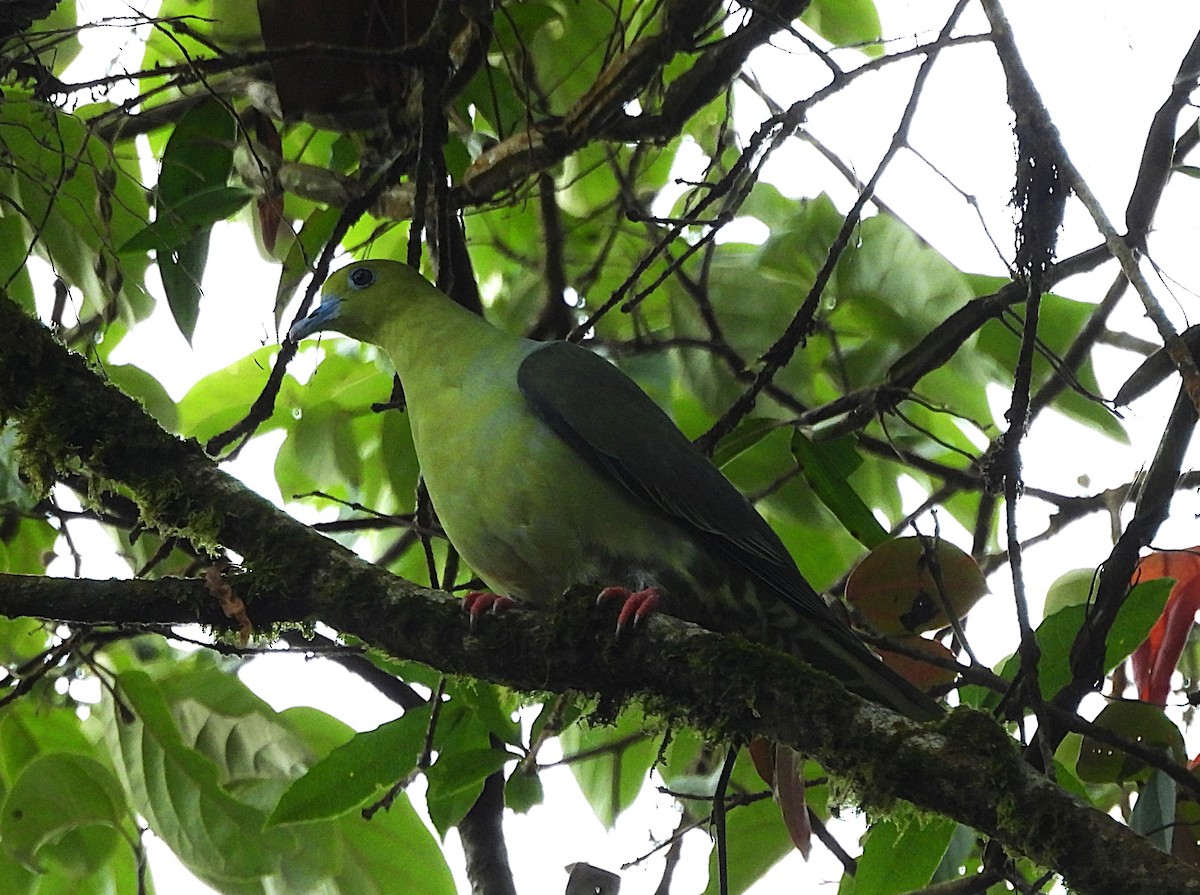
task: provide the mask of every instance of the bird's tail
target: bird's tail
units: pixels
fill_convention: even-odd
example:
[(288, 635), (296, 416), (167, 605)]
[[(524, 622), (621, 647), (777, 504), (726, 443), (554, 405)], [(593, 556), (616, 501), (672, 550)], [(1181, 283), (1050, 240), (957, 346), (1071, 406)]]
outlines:
[(934, 720), (946, 714), (943, 706), (890, 668), (848, 629), (834, 633), (819, 629), (808, 629), (801, 634), (797, 645), (802, 658), (814, 666), (835, 676), (850, 690), (858, 695), (887, 706), (898, 712), (918, 721)]

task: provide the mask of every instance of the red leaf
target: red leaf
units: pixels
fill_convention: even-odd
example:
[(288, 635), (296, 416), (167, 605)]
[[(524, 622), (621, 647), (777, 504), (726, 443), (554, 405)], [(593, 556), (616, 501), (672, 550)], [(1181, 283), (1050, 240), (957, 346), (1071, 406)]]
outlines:
[(806, 860), (811, 852), (812, 827), (807, 807), (805, 784), (802, 776), (803, 762), (791, 748), (759, 737), (750, 742), (748, 750), (757, 773), (771, 788), (776, 801), (780, 807), (783, 820), (793, 844)]
[(1133, 583), (1158, 578), (1174, 578), (1176, 582), (1171, 591), (1162, 614), (1151, 630), (1147, 638), (1132, 655), (1133, 675), (1140, 700), (1164, 707), (1170, 690), (1170, 679), (1177, 666), (1200, 605), (1200, 546), (1181, 551), (1161, 551), (1150, 554), (1140, 561), (1132, 579)]

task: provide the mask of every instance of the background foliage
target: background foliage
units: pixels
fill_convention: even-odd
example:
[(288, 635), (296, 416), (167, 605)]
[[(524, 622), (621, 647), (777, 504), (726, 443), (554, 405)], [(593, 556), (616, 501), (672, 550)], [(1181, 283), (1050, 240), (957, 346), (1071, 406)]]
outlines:
[[(841, 596), (849, 572), (871, 547), (916, 532), (963, 548), (945, 569), (956, 581), (979, 564), (997, 591), (957, 628), (888, 630), (897, 651), (943, 643), (942, 689), (953, 703), (988, 710), (1060, 786), (1195, 867), (1200, 786), (1188, 770), (1196, 576), (1189, 551), (1147, 553), (1175, 493), (1195, 486), (1182, 468), (1200, 391), (1189, 331), (1179, 340), (1156, 294), (1191, 298), (1154, 250), (1158, 206), (1187, 193), (1198, 130), (1188, 100), (1200, 70), (1198, 45), (1187, 48), (1135, 135), (1146, 149), (1128, 177), (1124, 223), (1112, 224), (1057, 137), (997, 0), (943, 5), (932, 31), (886, 30), (872, 2), (433, 2), (166, 0), (157, 9), (101, 15), (67, 0), (0, 9), (0, 282), (12, 302), (88, 361), (92, 377), (130, 394), (164, 431), (199, 444), (221, 462), (271, 449), (278, 492), (319, 529), (406, 580), (453, 591), (473, 578), (438, 536), (389, 371), (372, 349), (331, 339), (300, 355), (277, 338), (342, 256), (406, 258), (501, 327), (537, 338), (580, 338), (631, 374), (754, 500), (816, 587)], [(152, 891), (142, 836), (152, 830), (195, 876), (220, 892), (453, 892), (447, 832), (458, 829), (476, 892), (512, 892), (499, 819), (543, 802), (541, 774), (561, 750), (596, 817), (608, 826), (655, 784), (678, 796), (677, 827), (654, 864), (664, 894), (677, 874), (682, 842), (704, 841), (728, 742), (604, 691), (531, 694), (389, 655), (382, 604), (377, 632), (340, 626), (298, 597), (313, 547), (239, 532), (229, 492), (155, 474), (161, 444), (100, 406), (67, 437), (56, 399), (77, 388), (28, 372), (60, 361), (12, 336), (0, 351), (0, 560), (7, 575), (0, 599), (0, 881), (9, 893)], [(1071, 873), (1071, 865), (1007, 852), (952, 813), (878, 812), (858, 844), (834, 816), (861, 797), (809, 761), (809, 804), (848, 893), (901, 892), (970, 877), (973, 891), (1039, 891)], [(200, 285), (228, 261), (209, 252), (228, 219), (275, 265), (277, 291), (255, 330), (262, 345), (172, 394), (149, 347), (129, 350), (161, 304), (189, 343), (228, 308)], [(255, 653), (247, 634), (344, 663), (395, 702), (397, 719), (359, 733), (315, 707), (275, 711), (235, 673)], [(999, 61), (993, 115), (1006, 94), (1015, 141), (999, 126), (970, 161), (948, 157), (916, 114), (941, 65), (970, 50)], [(707, 890), (747, 891), (792, 849), (774, 806), (744, 757), (727, 779), (723, 861), (711, 850)], [(887, 201), (918, 166), (927, 185), (1001, 158), (1017, 224), (996, 221), (997, 196), (913, 227)], [(80, 574), (90, 551), (104, 549), (152, 590), (27, 590), (17, 575)], [(1096, 374), (1115, 357), (1126, 367), (1167, 345), (1117, 396), (1123, 406), (1182, 370), (1179, 396), (1128, 427)], [(137, 63), (99, 74), (72, 66), (90, 29), (120, 29)], [(1023, 476), (1025, 434), (1043, 450), (1075, 456), (1091, 473)], [(1022, 554), (1048, 544), (1061, 578), (1044, 594), (1025, 586)], [(829, 108), (856, 124), (887, 115), (882, 136), (825, 145)], [(957, 266), (936, 248), (968, 225), (986, 260)], [(1196, 878), (1165, 855), (1143, 890)], [(1109, 850), (1111, 879), (1136, 892), (1134, 858)], [(204, 577), (207, 609), (193, 609), (178, 581)], [(221, 607), (224, 630), (171, 627)], [(911, 558), (882, 571), (887, 582), (920, 578)], [(1119, 469), (1090, 463), (1135, 437)], [(883, 82), (897, 99), (882, 112), (869, 86)], [(948, 145), (970, 128), (939, 121)], [(74, 538), (95, 521), (110, 541)], [(1126, 322), (1144, 311), (1157, 332)]]

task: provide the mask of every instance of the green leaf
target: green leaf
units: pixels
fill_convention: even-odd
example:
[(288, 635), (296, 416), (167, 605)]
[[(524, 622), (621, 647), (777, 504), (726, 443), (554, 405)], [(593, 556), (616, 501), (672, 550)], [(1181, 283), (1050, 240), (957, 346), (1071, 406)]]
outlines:
[[(76, 754), (59, 752), (42, 755), (26, 765), (11, 787), (0, 809), (0, 841), (8, 852), (30, 869), (44, 870), (47, 850), (56, 851), (59, 867), (66, 856), (87, 857), (87, 862), (78, 868), (78, 876), (87, 875), (102, 866), (120, 841), (120, 828), (130, 819), (119, 786), (109, 769), (95, 759)], [(103, 845), (98, 852), (76, 851), (76, 832), (91, 827), (104, 827), (107, 833), (92, 833), (94, 843)]]
[[(130, 844), (136, 834), (131, 824), (125, 838), (120, 839), (115, 831), (108, 827), (93, 825), (71, 831), (60, 841), (43, 849), (38, 857), (44, 858), (44, 867), (35, 872), (22, 865), (0, 849), (0, 890), (7, 895), (112, 895), (116, 893), (137, 892), (144, 877), (144, 867), (139, 871), (135, 853)], [(154, 891), (147, 885), (147, 892)]]
[(1175, 827), (1176, 799), (1177, 783), (1164, 772), (1156, 769), (1139, 790), (1137, 799), (1129, 820), (1131, 829), (1147, 837), (1163, 852), (1170, 854), (1172, 849), (1172, 838)]
[(342, 213), (341, 209), (331, 207), (316, 209), (304, 222), (283, 263), (277, 288), (274, 312), (276, 327), (280, 328), (283, 313), (299, 285), (311, 271), (321, 251), (331, 235)]
[(727, 435), (718, 442), (711, 459), (714, 465), (721, 468), (755, 445), (771, 432), (780, 427), (778, 421), (759, 417), (748, 417), (740, 423)]
[(114, 305), (127, 320), (144, 318), (154, 304), (143, 287), (147, 259), (118, 259), (114, 249), (144, 225), (149, 215), (146, 194), (139, 181), (139, 160), (133, 150), (118, 150), (91, 135), (83, 119), (60, 112), (17, 88), (5, 85), (4, 103), (0, 103), (0, 141), (8, 161), (0, 175), (0, 185), (8, 201), (4, 209), (5, 218), (18, 224), (6, 223), (0, 235), (12, 241), (6, 251), (0, 252), (0, 282), (6, 283), (17, 274), (17, 297), (25, 292), (26, 278), (18, 276), (26, 257), (35, 253), (50, 262), (56, 274), (79, 293), (82, 317), (104, 314), (110, 318)]
[(161, 210), (156, 220), (127, 240), (118, 250), (122, 254), (150, 251), (171, 252), (178, 249), (202, 231), (209, 229), (215, 223), (231, 216), (247, 204), (254, 195), (252, 191), (240, 186), (223, 186), (209, 188), (190, 194), (170, 210)]
[(867, 55), (874, 56), (882, 55), (884, 49), (878, 44), (882, 39), (881, 26), (878, 13), (872, 0), (813, 0), (801, 17), (801, 21), (835, 46), (855, 46), (865, 44), (862, 48)]
[(889, 535), (850, 484), (847, 477), (861, 462), (854, 448), (852, 436), (847, 436), (832, 442), (814, 443), (797, 430), (792, 437), (792, 449), (806, 480), (820, 499), (834, 514), (846, 529), (864, 546), (871, 548), (887, 540)]
[(487, 778), (517, 757), (502, 749), (480, 748), (443, 753), (425, 775), (428, 781), (427, 802), (431, 820), (440, 834), (444, 837), (449, 828), (459, 822), (477, 801)]
[[(22, 219), (15, 216), (0, 216), (0, 282), (4, 283), (7, 296), (29, 314), (34, 314), (36, 308), (33, 287), (27, 264), (31, 251)], [(11, 179), (0, 172), (0, 195), (11, 195), (16, 191)]]
[[(48, 645), (49, 633), (46, 623), (38, 619), (22, 617), (10, 618), (0, 617), (0, 663), (8, 667), (13, 667), (21, 665), (43, 652)], [(0, 732), (4, 723), (0, 722)]]
[[(742, 805), (727, 814), (727, 866), (730, 893), (744, 893), (782, 858), (795, 850), (781, 818), (779, 806), (770, 798)], [(711, 766), (712, 773), (703, 778), (680, 778), (674, 774), (681, 753), (691, 752), (686, 743), (677, 737), (671, 748), (671, 767), (665, 775), (670, 789), (710, 798), (713, 794), (720, 765)], [(766, 785), (757, 774), (744, 750), (736, 762), (730, 786), (732, 792), (763, 792)], [(806, 799), (809, 806), (819, 817), (828, 818), (826, 804), (828, 792), (824, 785), (807, 787)], [(709, 880), (704, 895), (719, 895), (716, 849), (709, 857)], [(805, 779), (810, 781), (824, 774), (815, 763), (807, 762), (804, 771)]]
[[(1104, 671), (1109, 671), (1126, 658), (1144, 640), (1162, 612), (1173, 583), (1173, 579), (1154, 579), (1139, 584), (1132, 588), (1116, 617), (1106, 644)], [(1042, 621), (1034, 633), (1042, 655), (1038, 665), (1039, 686), (1044, 698), (1051, 699), (1070, 679), (1070, 651), (1086, 617), (1086, 605), (1068, 605)], [(1012, 680), (1020, 666), (1019, 656), (1013, 654), (1002, 665), (1000, 673), (1006, 680)]]
[(128, 395), (139, 400), (147, 410), (164, 429), (175, 432), (178, 422), (178, 416), (175, 403), (157, 378), (141, 368), (131, 364), (109, 364), (104, 367), (104, 371), (110, 381)]
[[(767, 870), (794, 849), (780, 817), (779, 808), (772, 799), (762, 799), (751, 804), (741, 806), (727, 816), (727, 870), (731, 895), (744, 892), (762, 877)], [(719, 895), (719, 878), (715, 850), (709, 860), (709, 883), (703, 895)]]
[(156, 193), (156, 220), (128, 240), (121, 249), (124, 253), (154, 250), (168, 304), (179, 330), (190, 343), (198, 319), (202, 280), (207, 263), (212, 224), (231, 216), (255, 195), (252, 191), (226, 185), (233, 166), (233, 143), (237, 136), (236, 123), (225, 104), (211, 96), (187, 112), (173, 130), (165, 148)]
[[(49, 12), (36, 18), (27, 28), (21, 30), (19, 38), (21, 49), (21, 61), (29, 66), (40, 65), (60, 77), (82, 50), (80, 36), (91, 22), (80, 21), (74, 0), (60, 1), (49, 6)], [(12, 52), (12, 44), (5, 50)]]
[(465, 678), (455, 681), (449, 691), (453, 697), (461, 703), (462, 707), (469, 708), (473, 717), (490, 733), (509, 745), (520, 746), (522, 742), (521, 724), (513, 718), (519, 706), (517, 698), (512, 692), (489, 682)]
[(929, 883), (949, 845), (958, 823), (946, 818), (909, 817), (903, 823), (890, 819), (878, 821), (872, 825), (866, 836), (864, 848), (854, 877), (845, 876), (838, 895), (889, 895), (921, 889)]
[(110, 704), (105, 730), (123, 785), (138, 812), (192, 872), (218, 890), (239, 895), (265, 895), (276, 892), (321, 892), (330, 895), (354, 895), (365, 892), (400, 891), (431, 895), (453, 895), (453, 881), (436, 842), (403, 793), (369, 822), (353, 811), (340, 817), (266, 826), (266, 821), (289, 786), (318, 762), (314, 747), (334, 748), (350, 740), (353, 732), (341, 722), (315, 711), (276, 713), (234, 676), (220, 670), (206, 653), (181, 662), (162, 664), (158, 681), (141, 670), (119, 672), (115, 685), (124, 709), (117, 713)]
[[(1038, 335), (1041, 346), (1059, 358), (1066, 352), (1095, 310), (1095, 304), (1071, 300), (1049, 292), (1043, 296), (1039, 316)], [(1061, 392), (1051, 406), (1090, 429), (1097, 429), (1117, 441), (1128, 444), (1128, 436), (1120, 420), (1098, 400), (1070, 388)], [(989, 320), (979, 332), (975, 342), (977, 359), (991, 358), (994, 363), (995, 378), (1008, 384), (1018, 361), (1021, 334), (1012, 331), (999, 320)], [(1034, 390), (1058, 374), (1042, 350), (1034, 356)], [(1094, 395), (1098, 390), (1093, 364), (1089, 358), (1075, 371), (1075, 378), (1082, 387)], [(973, 275), (970, 280), (981, 294), (986, 294), (1005, 282)], [(1015, 310), (1018, 328), (1023, 322)]]
[[(560, 736), (563, 752), (581, 789), (599, 820), (610, 829), (620, 814), (630, 805), (641, 790), (657, 754), (656, 744), (644, 731), (644, 717), (639, 709), (628, 709), (620, 714), (614, 725), (591, 727), (581, 722), (563, 730)], [(571, 760), (578, 753), (587, 753), (587, 758)]]
[[(178, 403), (178, 434), (204, 442), (227, 429), (243, 417), (262, 389), (278, 351), (278, 346), (268, 345), (205, 377), (195, 384)], [(285, 375), (271, 416), (260, 425), (259, 433), (290, 425), (294, 419), (294, 409), (299, 403), (301, 388), (292, 376)]]
[(163, 693), (146, 672), (128, 671), (117, 676), (117, 690), (130, 718), (114, 712), (106, 728), (109, 747), (117, 759), (119, 775), (134, 806), (185, 865), (202, 878), (247, 881), (278, 873), (285, 842), (279, 834), (259, 834), (266, 816), (261, 810), (238, 800), (219, 784), (220, 771), (213, 761), (185, 745)]
[(1047, 591), (1043, 612), (1044, 618), (1049, 618), (1061, 610), (1070, 606), (1083, 606), (1090, 602), (1098, 578), (1095, 569), (1075, 569), (1067, 572), (1060, 576), (1052, 583)]
[(184, 204), (195, 191), (225, 186), (233, 166), (233, 143), (237, 136), (237, 123), (223, 102), (214, 97), (209, 97), (187, 111), (175, 126), (164, 150), (156, 192), (159, 213), (166, 214)]
[[(1144, 747), (1157, 750), (1168, 760), (1186, 765), (1187, 757), (1183, 736), (1179, 729), (1158, 706), (1135, 700), (1117, 700), (1109, 703), (1092, 722), (1096, 726), (1113, 732)], [(1091, 783), (1123, 782), (1143, 775), (1148, 767), (1142, 760), (1091, 736), (1085, 735), (1081, 743), (1075, 770), (1081, 780)]]
[(157, 251), (156, 260), (170, 311), (180, 332), (190, 345), (199, 314), (199, 303), (202, 296), (202, 278), (207, 263), (211, 229), (206, 227), (193, 234), (174, 251)]
[(395, 412), (379, 414), (379, 439), (382, 448), (379, 457), (384, 465), (384, 470), (395, 502), (393, 510), (401, 513), (414, 511), (420, 470), (412, 440), (411, 429), (406, 415)]
[(423, 746), (429, 722), (429, 708), (423, 707), (405, 713), (401, 718), (381, 725), (373, 730), (359, 733), (318, 762), (286, 790), (268, 819), (268, 825), (339, 817), (379, 797), (393, 785), (415, 770), (418, 756)]
[(540, 775), (535, 769), (524, 771), (519, 766), (514, 768), (506, 782), (504, 793), (505, 797), (505, 807), (518, 814), (524, 814), (544, 801), (544, 790)]
[(277, 457), (275, 468), (276, 479), (283, 494), (287, 497), (317, 490), (326, 491), (341, 499), (357, 496), (356, 487), (362, 483), (364, 453), (358, 441), (358, 433), (353, 423), (355, 416), (329, 403), (308, 406), (300, 419), (295, 422)]
[(930, 879), (931, 884), (941, 883), (959, 879), (962, 875), (962, 868), (976, 850), (977, 833), (966, 825), (959, 823), (954, 830), (938, 867)]
[[(17, 511), (10, 507), (7, 513), (0, 515), (0, 525), (8, 529), (1, 529), (0, 544), (3, 554), (0, 563), (5, 571), (15, 574), (43, 574), (50, 557), (54, 556), (58, 531), (44, 518), (17, 515)], [(13, 524), (14, 519), (18, 519), (14, 529), (6, 527)]]
[(0, 719), (0, 778), (10, 787), (26, 766), (40, 756), (54, 753), (96, 757), (96, 749), (83, 732), (82, 723), (73, 711), (64, 708), (50, 709), (34, 705), (31, 700), (20, 700), (6, 707)]

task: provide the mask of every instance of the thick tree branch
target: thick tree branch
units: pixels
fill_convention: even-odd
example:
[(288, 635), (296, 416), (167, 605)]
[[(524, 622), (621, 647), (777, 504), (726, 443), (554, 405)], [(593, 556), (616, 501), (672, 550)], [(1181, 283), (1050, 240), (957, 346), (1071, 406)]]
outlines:
[(62, 347), (39, 322), (30, 318), (8, 299), (0, 296), (0, 419), (17, 422), (20, 436), (17, 448), (24, 472), (35, 488), (46, 489), (59, 478), (81, 478), (93, 492), (118, 491), (132, 497), (144, 522), (166, 536), (180, 536), (203, 548), (228, 547), (247, 559), (258, 571), (270, 571), (285, 589), (303, 580), (314, 560), (313, 551), (357, 561), (354, 554), (310, 530), (218, 468), (194, 441), (184, 441), (164, 432), (137, 402), (101, 380), (80, 356)]
[[(196, 445), (164, 434), (137, 404), (106, 384), (10, 302), (0, 300), (0, 412), (20, 425), (26, 459), (39, 477), (64, 469), (86, 472), (97, 487), (120, 487), (130, 492), (150, 524), (237, 550), (255, 572), (230, 581), (257, 626), (317, 618), (392, 653), (453, 673), (475, 676), (523, 690), (592, 693), (618, 703), (639, 698), (651, 709), (726, 739), (766, 736), (794, 746), (852, 782), (866, 805), (881, 806), (898, 797), (959, 820), (1060, 873), (1079, 892), (1200, 892), (1200, 876), (1108, 816), (1084, 806), (1022, 764), (1014, 743), (991, 719), (962, 709), (937, 725), (919, 726), (848, 694), (840, 684), (791, 657), (665, 617), (653, 619), (638, 635), (617, 644), (583, 598), (557, 613), (512, 612), (471, 633), (452, 596), (404, 582), (306, 528), (217, 468)], [(7, 576), (0, 578), (0, 612), (90, 624), (200, 621), (229, 626), (199, 581), (88, 581)], [(1107, 858), (1122, 853), (1119, 868)]]
[[(764, 736), (795, 746), (850, 782), (865, 806), (884, 809), (896, 797), (954, 818), (1005, 843), (1010, 848), (1060, 872), (1076, 892), (1159, 895), (1200, 891), (1200, 875), (1112, 818), (1082, 804), (1024, 764), (1014, 742), (987, 716), (963, 708), (934, 725), (918, 725), (848, 693), (839, 683), (794, 658), (667, 617), (652, 618), (637, 635), (616, 642), (609, 619), (583, 595), (561, 612), (512, 611), (470, 631), (453, 597), (414, 586), (360, 560), (344, 561), (335, 547), (331, 562), (322, 557), (309, 587), (286, 594), (257, 574), (231, 580), (238, 593), (253, 595), (249, 611), (257, 623), (316, 616), (399, 657), (415, 659), (450, 673), (479, 677), (522, 690), (589, 693), (618, 704), (637, 699), (653, 711), (729, 740)], [(144, 621), (153, 610), (165, 613), (158, 621), (179, 622), (194, 619), (226, 624), (214, 606), (198, 613), (192, 602), (204, 599), (202, 582), (105, 582), (0, 576), (0, 613), (45, 615), (48, 605), (91, 607), (98, 614), (59, 620), (96, 623), (128, 615)]]

